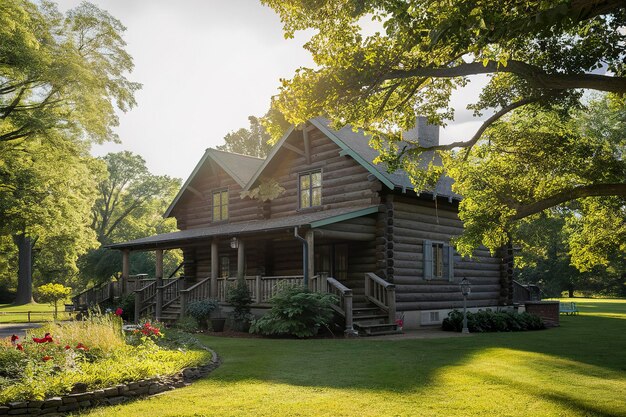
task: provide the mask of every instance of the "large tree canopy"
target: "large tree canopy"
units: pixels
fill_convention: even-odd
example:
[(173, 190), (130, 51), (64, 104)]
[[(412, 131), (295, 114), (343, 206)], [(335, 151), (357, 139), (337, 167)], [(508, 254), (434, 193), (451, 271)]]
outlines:
[(63, 16), (58, 12), (54, 3), (23, 0), (3, 0), (0, 4), (0, 141), (14, 141), (58, 129), (98, 142), (115, 139), (116, 135), (112, 128), (118, 124), (115, 106), (124, 111), (135, 104), (133, 93), (141, 86), (126, 79), (125, 74), (133, 69), (132, 59), (124, 49), (125, 43), (121, 36), (125, 28), (121, 23), (106, 12), (89, 3), (83, 3)]
[[(142, 157), (127, 151), (110, 153), (101, 159), (106, 164), (107, 174), (97, 185), (98, 197), (91, 210), (91, 227), (96, 233), (98, 241), (102, 244), (131, 240), (156, 234), (176, 231), (175, 219), (164, 219), (162, 215), (182, 184), (180, 179), (154, 175), (149, 172)], [(79, 261), (82, 278), (82, 285), (106, 280), (119, 271), (121, 263), (121, 253), (100, 247), (85, 254)], [(155, 265), (154, 255), (149, 252), (133, 253), (131, 265), (131, 273), (154, 273)], [(175, 269), (182, 257), (178, 251), (167, 251), (164, 260), (166, 272)]]
[[(292, 123), (298, 124), (324, 113), (338, 126), (347, 123), (375, 134), (374, 144), (382, 151), (381, 159), (410, 173), (417, 188), (424, 189), (435, 175), (424, 175), (414, 167), (424, 149), (416, 143), (402, 141), (401, 132), (414, 126), (417, 113), (427, 116), (432, 123), (444, 124), (455, 117), (450, 104), (451, 93), (469, 82), (472, 75), (487, 74), (489, 81), (471, 108), (477, 116), (488, 116), (477, 131), (452, 143), (434, 147), (442, 156), (445, 171), (456, 180), (457, 189), (465, 198), (460, 212), (471, 231), (459, 241), (459, 249), (465, 254), (482, 242), (494, 250), (504, 242), (512, 222), (558, 204), (587, 197), (618, 196), (621, 203), (626, 193), (623, 163), (624, 141), (598, 144), (590, 134), (577, 132), (569, 120), (581, 105), (584, 89), (626, 94), (626, 4), (622, 0), (474, 1), (453, 0), (446, 2), (367, 0), (263, 0), (280, 14), (287, 37), (298, 30), (313, 29), (317, 31), (305, 46), (312, 54), (317, 68), (300, 68), (292, 79), (283, 81), (280, 93), (273, 101), (273, 106)], [(369, 19), (379, 22), (380, 31), (367, 35), (359, 28)], [(613, 102), (615, 113), (624, 113), (623, 98)], [(533, 165), (525, 171), (526, 166), (511, 166), (522, 161)], [(529, 136), (522, 128), (535, 128)], [(539, 188), (534, 179), (545, 179)], [(432, 166), (431, 174), (442, 170)]]
[(97, 177), (103, 173), (102, 167), (91, 158), (83, 144), (70, 142), (64, 139), (55, 140), (49, 136), (44, 140), (32, 139), (20, 147), (0, 143), (0, 154), (7, 157), (0, 161), (0, 219), (0, 239), (13, 240), (19, 253), (19, 268), (17, 304), (26, 303), (32, 301), (32, 283), (33, 249), (40, 248), (42, 256), (35, 259), (40, 281), (59, 280), (66, 282), (72, 274), (77, 272), (76, 259), (89, 248), (97, 244), (94, 233), (88, 226), (91, 207), (96, 197), (95, 189)]

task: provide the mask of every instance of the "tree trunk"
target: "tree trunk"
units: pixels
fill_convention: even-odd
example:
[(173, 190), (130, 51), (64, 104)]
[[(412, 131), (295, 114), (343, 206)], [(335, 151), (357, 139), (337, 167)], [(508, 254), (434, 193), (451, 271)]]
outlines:
[(32, 277), (32, 251), (34, 243), (31, 238), (23, 234), (13, 235), (13, 240), (18, 248), (18, 282), (16, 298), (13, 304), (16, 305), (23, 305), (33, 302)]
[(568, 288), (568, 294), (569, 298), (574, 298), (574, 289), (573, 285), (570, 284)]

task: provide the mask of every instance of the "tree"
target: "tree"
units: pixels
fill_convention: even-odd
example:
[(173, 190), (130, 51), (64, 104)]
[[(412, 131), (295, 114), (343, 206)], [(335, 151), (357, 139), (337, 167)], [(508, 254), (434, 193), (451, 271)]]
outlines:
[(125, 74), (133, 69), (132, 59), (125, 50), (125, 43), (121, 35), (125, 29), (121, 23), (106, 12), (89, 3), (83, 3), (63, 16), (58, 11), (55, 4), (50, 2), (33, 2), (26, 0), (4, 0), (0, 6), (0, 142), (10, 142), (34, 137), (57, 129), (70, 135), (101, 142), (118, 138), (112, 128), (118, 124), (115, 106), (124, 111), (135, 105), (134, 92), (141, 86), (126, 79)]
[(171, 178), (167, 176), (159, 176), (150, 174), (143, 158), (128, 151), (122, 151), (117, 153), (110, 153), (102, 158), (107, 167), (108, 177), (98, 184), (99, 197), (93, 207), (92, 212), (92, 228), (96, 231), (98, 240), (104, 244), (121, 239), (130, 239), (152, 234), (159, 224), (165, 222), (161, 216), (181, 185), (180, 180)]
[[(167, 233), (177, 230), (174, 219), (164, 219), (162, 215), (182, 184), (180, 179), (154, 175), (149, 172), (142, 157), (126, 150), (118, 153), (110, 153), (101, 159), (106, 164), (107, 174), (97, 185), (98, 197), (91, 210), (91, 227), (95, 232), (101, 245), (110, 243), (135, 239), (161, 233)], [(117, 273), (121, 264), (120, 252), (101, 247), (88, 252), (81, 257), (80, 264), (83, 285), (93, 281), (102, 282)], [(133, 253), (131, 265), (132, 269), (131, 273), (154, 273), (155, 258), (150, 252)], [(181, 257), (177, 251), (168, 251), (164, 259), (164, 268), (172, 270), (180, 263)]]
[(217, 146), (217, 149), (230, 152), (262, 158), (266, 157), (272, 146), (270, 142), (271, 137), (262, 124), (260, 119), (254, 116), (249, 116), (248, 118), (250, 125), (248, 129), (242, 128), (236, 131), (228, 133), (224, 138), (225, 144)]
[[(514, 3), (490, 0), (480, 3), (455, 0), (448, 2), (323, 0), (314, 2), (302, 0), (263, 0), (276, 10), (283, 21), (286, 36), (292, 36), (296, 30), (313, 29), (317, 32), (305, 46), (312, 54), (317, 68), (300, 68), (292, 80), (283, 80), (280, 93), (273, 101), (273, 106), (295, 125), (321, 114), (329, 116), (336, 126), (348, 123), (374, 134), (373, 144), (381, 151), (381, 159), (392, 168), (403, 168), (411, 175), (417, 189), (424, 189), (444, 171), (455, 179), (457, 188), (466, 199), (460, 209), (466, 226), (475, 227), (473, 234), (461, 241), (460, 250), (465, 254), (481, 242), (494, 250), (504, 242), (512, 222), (562, 203), (587, 197), (626, 196), (626, 182), (612, 171), (605, 177), (598, 175), (589, 176), (581, 183), (574, 181), (552, 181), (550, 186), (539, 190), (530, 182), (516, 184), (514, 193), (509, 193), (505, 183), (517, 180), (515, 170), (510, 170), (506, 179), (487, 177), (498, 184), (482, 194), (484, 198), (469, 201), (464, 193), (469, 187), (477, 192), (485, 182), (478, 175), (464, 176), (461, 166), (475, 165), (475, 172), (502, 148), (507, 126), (519, 128), (522, 117), (542, 117), (534, 123), (557, 121), (556, 126), (544, 125), (544, 130), (527, 136), (516, 128), (516, 142), (508, 141), (507, 150), (531, 156), (539, 146), (548, 161), (555, 162), (557, 154), (569, 161), (570, 153), (558, 153), (560, 140), (570, 138), (571, 130), (563, 131), (564, 121), (569, 110), (582, 107), (582, 88), (621, 94), (626, 93), (626, 4), (620, 0), (528, 1)], [(467, 84), (470, 75), (487, 74), (489, 81), (476, 102), (469, 107), (478, 115), (490, 115), (472, 136), (447, 144), (424, 148), (416, 142), (402, 141), (401, 130), (414, 127), (416, 114), (427, 115), (430, 122), (444, 124), (455, 116), (449, 102), (452, 91)], [(444, 169), (431, 164), (427, 174), (416, 168), (424, 150), (436, 150), (444, 161)], [(377, 22), (384, 33), (364, 34), (359, 25), (368, 17)], [(592, 154), (586, 158), (601, 167), (606, 152), (597, 158)], [(615, 97), (616, 112), (624, 112), (623, 98)], [(552, 136), (551, 147), (543, 147), (541, 142), (546, 135)], [(499, 169), (506, 166), (506, 160), (501, 159), (490, 166)], [(545, 163), (534, 168), (549, 173), (551, 168)], [(477, 181), (471, 188), (467, 182), (471, 179)], [(572, 158), (571, 163), (580, 162), (582, 158)], [(512, 125), (505, 120), (511, 115)], [(541, 112), (552, 108), (551, 114)], [(494, 203), (498, 210), (489, 209)], [(490, 158), (482, 158), (488, 151)]]
[(67, 299), (71, 293), (72, 289), (57, 283), (50, 283), (38, 287), (38, 300), (41, 302), (48, 303), (54, 306), (54, 318), (56, 319), (58, 316), (58, 302), (63, 301)]
[(36, 247), (54, 250), (54, 263), (58, 269), (76, 273), (76, 257), (96, 244), (95, 235), (88, 227), (90, 209), (95, 199), (96, 178), (101, 174), (100, 168), (87, 153), (86, 147), (79, 143), (72, 143), (63, 138), (50, 137), (45, 140), (32, 139), (19, 147), (4, 143), (0, 144), (0, 153), (7, 158), (0, 161), (0, 176), (3, 180), (0, 189), (0, 236), (11, 239), (18, 251), (18, 283), (15, 304), (24, 304), (32, 301), (33, 251)]

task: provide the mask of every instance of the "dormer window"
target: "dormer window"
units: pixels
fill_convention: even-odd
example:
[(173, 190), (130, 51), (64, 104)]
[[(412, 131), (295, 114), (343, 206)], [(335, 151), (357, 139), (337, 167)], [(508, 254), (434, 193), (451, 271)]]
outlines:
[(228, 190), (220, 190), (212, 193), (213, 222), (228, 220)]
[(306, 208), (320, 206), (321, 204), (321, 184), (322, 178), (320, 169), (319, 170), (299, 174), (299, 208)]

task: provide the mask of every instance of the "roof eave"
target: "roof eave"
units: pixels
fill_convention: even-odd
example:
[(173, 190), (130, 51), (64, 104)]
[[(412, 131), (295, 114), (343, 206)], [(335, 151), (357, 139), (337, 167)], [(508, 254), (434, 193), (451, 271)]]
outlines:
[(341, 148), (344, 155), (349, 155), (391, 190), (393, 190), (396, 185), (386, 177), (372, 165), (372, 163), (364, 159), (360, 155), (347, 145), (336, 135), (330, 130), (316, 119), (312, 119), (308, 121), (321, 131)]

